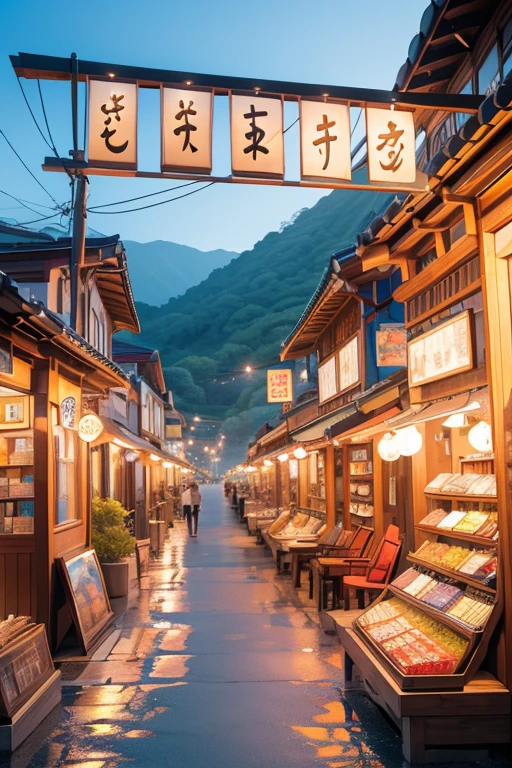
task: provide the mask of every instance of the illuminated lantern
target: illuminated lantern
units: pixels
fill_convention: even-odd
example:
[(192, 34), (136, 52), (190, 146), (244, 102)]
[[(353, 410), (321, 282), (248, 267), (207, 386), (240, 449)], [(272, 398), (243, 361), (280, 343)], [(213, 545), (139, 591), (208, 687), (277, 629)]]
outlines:
[(378, 445), (377, 448), (379, 455), (384, 461), (392, 462), (397, 460), (400, 456), (400, 452), (397, 447), (395, 437), (396, 436), (389, 432), (383, 436)]
[(289, 458), (288, 453), (285, 453), (278, 455), (278, 457), (277, 457), (280, 462), (286, 462), (288, 459)]
[(468, 439), (472, 447), (480, 453), (492, 452), (493, 448), (492, 433), (490, 425), (486, 421), (481, 421), (471, 428), (468, 434)]
[(413, 425), (396, 431), (394, 439), (395, 445), (399, 452), (403, 456), (411, 456), (419, 452), (422, 446), (422, 438), (421, 433), (417, 430), (416, 426)]
[(298, 460), (303, 459), (307, 457), (307, 453), (305, 449), (302, 447), (297, 448), (293, 451), (295, 458), (300, 459)]

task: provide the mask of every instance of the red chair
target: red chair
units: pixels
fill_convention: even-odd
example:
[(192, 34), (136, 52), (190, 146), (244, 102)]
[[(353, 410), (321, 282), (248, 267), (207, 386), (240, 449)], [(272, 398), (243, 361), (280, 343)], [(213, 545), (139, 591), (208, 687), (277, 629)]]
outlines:
[(400, 553), (401, 543), (398, 526), (389, 525), (370, 562), (366, 567), (354, 561), (351, 565), (350, 574), (341, 576), (342, 582), (342, 594), (344, 610), (350, 610), (350, 590), (355, 589), (359, 608), (364, 608), (364, 596), (366, 591), (371, 595), (375, 593), (380, 594), (387, 586), (394, 573)]
[(325, 546), (325, 550), (332, 554), (320, 556), (311, 561), (310, 582), (310, 600), (313, 596), (316, 588), (318, 610), (321, 611), (327, 603), (328, 586), (332, 585), (332, 603), (334, 609), (337, 596), (336, 589), (339, 583), (339, 577), (350, 573), (350, 565), (353, 559), (365, 565), (370, 562), (370, 558), (366, 556), (374, 536), (374, 532), (370, 527), (358, 526), (350, 535), (350, 539), (341, 546), (335, 545)]

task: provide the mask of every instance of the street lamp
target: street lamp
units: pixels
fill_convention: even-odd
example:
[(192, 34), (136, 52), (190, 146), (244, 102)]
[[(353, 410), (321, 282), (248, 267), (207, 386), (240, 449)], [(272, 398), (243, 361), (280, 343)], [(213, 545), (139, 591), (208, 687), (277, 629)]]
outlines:
[(190, 438), (187, 442), (188, 445), (190, 446), (194, 445), (194, 441), (191, 439)]
[(201, 420), (201, 418), (197, 415), (193, 417), (193, 421), (196, 422), (200, 422)]
[(253, 370), (251, 366), (247, 365), (244, 370), (248, 374), (252, 373)]

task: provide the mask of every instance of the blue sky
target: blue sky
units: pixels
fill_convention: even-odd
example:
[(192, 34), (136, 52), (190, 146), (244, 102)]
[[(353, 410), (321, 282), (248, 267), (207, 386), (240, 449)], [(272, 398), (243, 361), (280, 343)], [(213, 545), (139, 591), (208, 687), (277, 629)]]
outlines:
[[(20, 51), (67, 57), (74, 50), (81, 59), (217, 74), (391, 89), (397, 72), (406, 57), (409, 44), (417, 30), (427, 0), (396, 0), (391, 7), (377, 0), (326, 0), (322, 3), (303, 0), (262, 0), (258, 3), (235, 0), (198, 0), (194, 3), (174, 0), (90, 0), (79, 8), (67, 0), (0, 0), (0, 90), (2, 98), (0, 126), (34, 173), (60, 203), (69, 197), (67, 176), (42, 172), (41, 163), (49, 152), (31, 120), (7, 55)], [(90, 214), (89, 225), (98, 231), (144, 242), (161, 238), (207, 250), (219, 247), (242, 252), (292, 216), (297, 209), (314, 205), (324, 191), (244, 185), (219, 184), (172, 204), (131, 214), (106, 216)], [(159, 170), (159, 109), (157, 91), (142, 91), (139, 104), (139, 170)], [(41, 82), (52, 135), (60, 153), (66, 156), (71, 146), (70, 88), (67, 83)], [(125, 199), (174, 186), (170, 181), (91, 177), (89, 205), (96, 205)], [(22, 167), (0, 135), (0, 189), (43, 205), (53, 204)], [(214, 128), (214, 174), (229, 174), (228, 104), (226, 98), (216, 100)], [(287, 178), (298, 177), (298, 125), (286, 134)], [(0, 194), (0, 217), (29, 221), (37, 216)], [(22, 81), (39, 122), (43, 124), (36, 81)], [(295, 104), (285, 104), (285, 125), (292, 123), (297, 114)]]

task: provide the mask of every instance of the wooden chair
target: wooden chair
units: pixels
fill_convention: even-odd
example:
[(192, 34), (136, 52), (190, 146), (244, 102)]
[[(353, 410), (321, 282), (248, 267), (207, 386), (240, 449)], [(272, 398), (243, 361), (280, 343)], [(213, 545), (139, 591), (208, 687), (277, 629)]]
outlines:
[(316, 589), (318, 611), (323, 610), (327, 603), (328, 586), (332, 586), (332, 598), (333, 608), (335, 607), (337, 595), (336, 590), (339, 583), (339, 577), (350, 573), (350, 565), (353, 559), (365, 565), (370, 562), (370, 558), (366, 556), (372, 542), (374, 534), (373, 529), (360, 525), (353, 532), (349, 532), (349, 537), (344, 544), (339, 545), (323, 546), (323, 554), (311, 561), (310, 584), (310, 599), (313, 598)]
[(310, 544), (301, 544), (297, 541), (290, 544), (292, 581), (294, 587), (300, 588), (301, 584), (301, 570), (311, 570), (311, 560), (322, 553), (325, 547), (340, 545), (347, 542), (351, 535), (351, 532), (343, 530), (340, 524), (329, 529), (329, 528), (319, 537), (318, 541)]
[(392, 577), (399, 558), (401, 543), (398, 526), (389, 525), (370, 562), (365, 567), (360, 563), (352, 562), (349, 575), (344, 575), (340, 577), (342, 581), (342, 594), (344, 610), (350, 610), (350, 590), (355, 589), (359, 608), (364, 608), (364, 597), (366, 592), (370, 595), (375, 593), (380, 594), (387, 586)]

